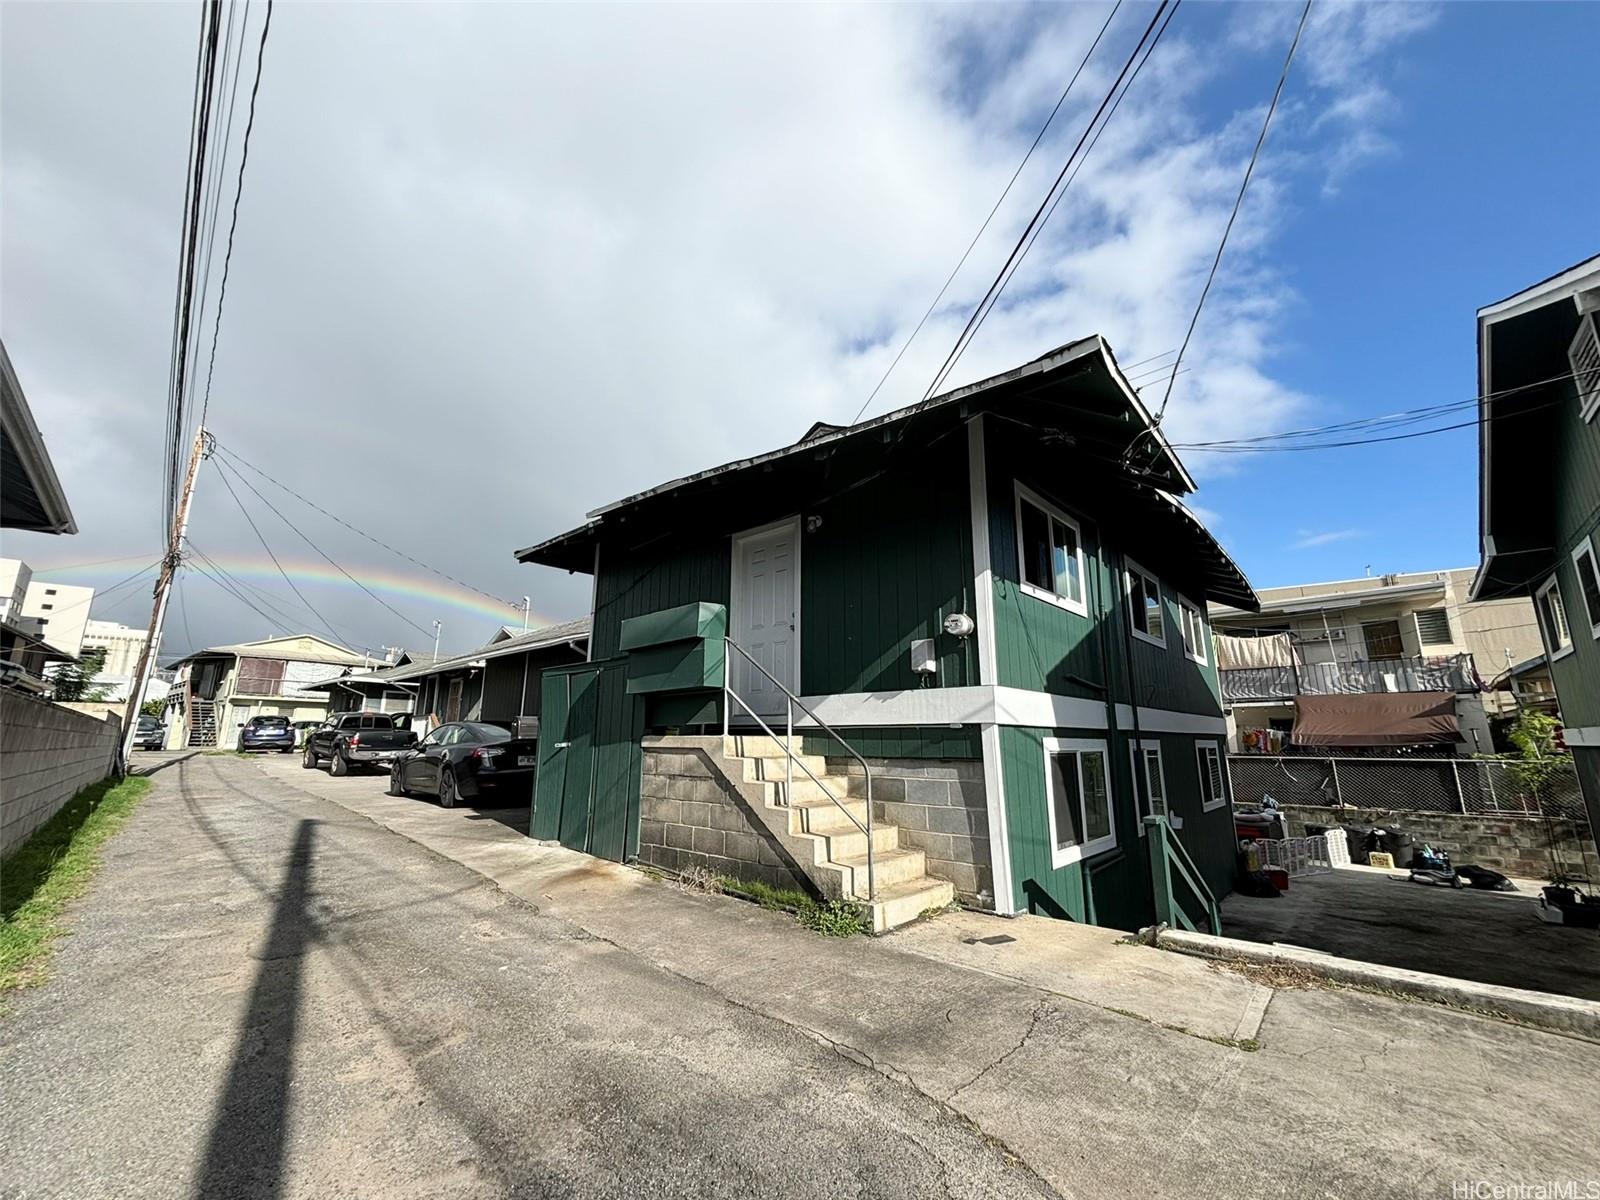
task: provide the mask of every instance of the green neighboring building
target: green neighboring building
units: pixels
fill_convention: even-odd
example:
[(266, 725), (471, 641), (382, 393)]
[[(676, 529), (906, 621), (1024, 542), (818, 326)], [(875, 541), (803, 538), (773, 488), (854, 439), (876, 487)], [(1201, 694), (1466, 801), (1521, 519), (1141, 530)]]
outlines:
[(1474, 600), (1528, 595), (1534, 603), (1569, 746), (1573, 753), (1592, 830), (1600, 829), (1600, 562), (1596, 558), (1600, 521), (1600, 259), (1599, 255), (1478, 312), (1478, 327), (1482, 560), (1471, 592)]
[[(594, 511), (582, 526), (518, 552), (520, 561), (594, 575), (590, 663), (547, 674), (533, 833), (591, 853), (683, 871), (692, 867), (864, 898), (867, 842), (861, 755), (873, 770), (872, 843), (882, 929), (957, 897), (1003, 912), (1029, 911), (1130, 929), (1152, 922), (1160, 909), (1151, 840), (1177, 842), (1218, 899), (1232, 888), (1236, 849), (1225, 761), (1225, 728), (1206, 602), (1256, 609), (1246, 578), (1178, 498), (1195, 486), (1100, 338), (1092, 336), (977, 384), (848, 428), (819, 423), (795, 444), (670, 482)], [(794, 709), (798, 766), (784, 758), (789, 691), (848, 746)]]

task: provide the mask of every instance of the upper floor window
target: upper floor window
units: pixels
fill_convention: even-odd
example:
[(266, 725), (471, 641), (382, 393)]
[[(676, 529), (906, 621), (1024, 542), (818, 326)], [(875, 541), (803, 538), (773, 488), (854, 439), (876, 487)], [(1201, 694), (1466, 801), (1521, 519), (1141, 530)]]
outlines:
[(1197, 742), (1196, 747), (1199, 773), (1200, 791), (1203, 810), (1212, 810), (1226, 803), (1225, 779), (1220, 744), (1213, 742)]
[(1568, 356), (1572, 370), (1582, 419), (1588, 422), (1600, 408), (1600, 314), (1588, 313), (1581, 316), (1576, 334), (1569, 347)]
[(1454, 639), (1448, 609), (1444, 608), (1434, 608), (1415, 612), (1414, 617), (1420, 647), (1425, 647), (1454, 644)]
[(1023, 590), (1029, 594), (1083, 615), (1088, 613), (1085, 587), (1086, 569), (1080, 527), (1077, 522), (1019, 483), (1015, 487), (1016, 518), (1020, 580)]
[(1362, 622), (1363, 638), (1368, 659), (1373, 660), (1383, 660), (1398, 659), (1404, 657), (1404, 650), (1399, 621), (1395, 620)]
[(1600, 638), (1600, 580), (1591, 538), (1586, 537), (1572, 553), (1575, 570), (1592, 634), (1596, 638)]
[(1556, 658), (1572, 651), (1572, 641), (1563, 602), (1556, 575), (1552, 575), (1535, 593), (1535, 608), (1550, 658)]
[(1177, 601), (1178, 605), (1185, 656), (1191, 660), (1203, 665), (1207, 662), (1207, 630), (1203, 614), (1197, 606), (1180, 597)]
[(1058, 868), (1116, 847), (1106, 743), (1102, 741), (1046, 738), (1043, 744), (1045, 756), (1048, 818), (1052, 841), (1052, 865)]
[(1125, 560), (1125, 579), (1131, 625), (1135, 636), (1162, 647), (1166, 645), (1160, 586), (1156, 577), (1129, 560)]

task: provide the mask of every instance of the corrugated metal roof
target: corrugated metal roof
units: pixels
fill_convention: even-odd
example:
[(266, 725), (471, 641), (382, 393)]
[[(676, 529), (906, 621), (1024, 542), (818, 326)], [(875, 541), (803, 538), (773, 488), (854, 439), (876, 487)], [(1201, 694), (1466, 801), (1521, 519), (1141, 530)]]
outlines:
[(467, 653), (424, 664), (412, 664), (382, 672), (387, 681), (397, 682), (476, 665), (489, 659), (587, 639), (590, 631), (590, 618), (586, 616), (566, 622), (548, 626), (483, 646)]

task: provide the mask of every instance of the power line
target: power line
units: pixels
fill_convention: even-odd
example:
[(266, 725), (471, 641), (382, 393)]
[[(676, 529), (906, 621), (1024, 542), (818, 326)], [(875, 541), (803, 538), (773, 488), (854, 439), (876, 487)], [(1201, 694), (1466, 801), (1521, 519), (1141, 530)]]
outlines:
[[(1064, 192), (1063, 184), (1069, 172), (1141, 54), (1145, 46), (1157, 29), (1169, 6), (1169, 0), (1162, 0), (1158, 8), (1088, 123), (1078, 141), (993, 281), (979, 302), (945, 360), (924, 393), (923, 402), (933, 396), (952, 370), (997, 301), (999, 294), (1031, 244), (1035, 233), (1053, 209), (1052, 199), (1058, 203), (1057, 190)], [(1175, 0), (1170, 6), (1174, 13), (1181, 0)]]
[[(512, 602), (469, 584), (404, 552), (355, 526), (317, 504), (256, 466), (229, 448), (219, 444), (218, 448), (231, 462), (247, 468), (268, 482), (351, 532), (399, 557), (466, 590), (502, 604), (517, 611), (521, 610), (520, 601)], [(293, 526), (286, 518), (282, 518), (286, 524)]]
[[(1178, 371), (1218, 271), (1226, 245), (1239, 212), (1284, 88), (1294, 57), (1312, 6), (1312, 0), (1306, 0), (1258, 136), (1199, 298), (1182, 342), (1159, 407), (1154, 418), (1153, 426), (1159, 426), (1167, 407)], [(1129, 445), (1128, 454), (1129, 462), (1141, 438)]]
[(389, 604), (343, 567), (292, 522), (232, 466), (231, 462), (219, 461), (219, 469), (227, 468), (293, 531), (325, 560), (370, 597), (394, 615), (426, 637), (432, 637), (432, 630), (426, 629)]
[(851, 424), (858, 422), (935, 310), (997, 213), (1070, 94), (1092, 55), (1121, 7), (1122, 0), (1116, 0), (1115, 4), (1041, 128), (1002, 192), (952, 271), (878, 383), (851, 419)]
[(260, 86), (264, 53), (273, 13), (273, 0), (267, 0), (266, 14), (258, 46), (256, 72), (251, 91), (247, 122), (242, 141), (242, 150), (221, 279), (204, 395), (201, 406), (200, 425), (205, 425), (208, 409), (223, 307), (225, 299), (243, 184), (256, 112), (256, 104)]
[(350, 642), (347, 635), (338, 631), (318, 609), (310, 603), (286, 571), (243, 504), (226, 473), (219, 471), (218, 475), (273, 564), (298, 599), (321, 623), (338, 642)]

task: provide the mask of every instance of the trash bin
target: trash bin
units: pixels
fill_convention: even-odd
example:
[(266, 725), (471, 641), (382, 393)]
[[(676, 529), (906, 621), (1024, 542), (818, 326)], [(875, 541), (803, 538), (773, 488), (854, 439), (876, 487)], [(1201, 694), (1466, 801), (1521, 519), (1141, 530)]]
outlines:
[(1412, 834), (1400, 830), (1386, 829), (1382, 838), (1382, 848), (1390, 853), (1397, 868), (1409, 868), (1413, 860), (1415, 839)]
[(1368, 865), (1368, 838), (1372, 831), (1371, 827), (1361, 826), (1343, 826), (1347, 841), (1350, 860), (1353, 864), (1362, 865)]

